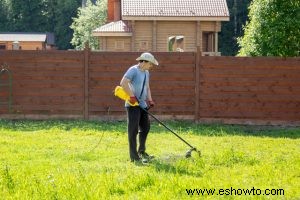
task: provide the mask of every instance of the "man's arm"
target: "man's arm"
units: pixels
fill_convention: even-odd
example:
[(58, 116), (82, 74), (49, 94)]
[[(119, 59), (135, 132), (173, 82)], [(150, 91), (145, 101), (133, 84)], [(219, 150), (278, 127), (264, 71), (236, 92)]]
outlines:
[(149, 83), (148, 84), (148, 88), (147, 86), (148, 90), (148, 94), (147, 99), (148, 108), (154, 107), (155, 104), (152, 98), (151, 91)]
[(148, 89), (147, 94), (148, 94), (147, 99), (149, 101), (153, 101), (152, 98), (151, 91), (149, 83), (147, 89), (148, 87), (147, 91)]
[(134, 96), (134, 95), (129, 86), (129, 85), (131, 81), (125, 77), (123, 77), (120, 83), (120, 85), (130, 97)]

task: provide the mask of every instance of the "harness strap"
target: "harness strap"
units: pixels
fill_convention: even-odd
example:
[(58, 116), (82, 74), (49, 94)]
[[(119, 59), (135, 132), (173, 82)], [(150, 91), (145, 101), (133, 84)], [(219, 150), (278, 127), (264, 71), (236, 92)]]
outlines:
[(145, 74), (143, 84), (141, 92), (139, 98), (140, 99), (143, 93), (146, 79), (146, 72)]

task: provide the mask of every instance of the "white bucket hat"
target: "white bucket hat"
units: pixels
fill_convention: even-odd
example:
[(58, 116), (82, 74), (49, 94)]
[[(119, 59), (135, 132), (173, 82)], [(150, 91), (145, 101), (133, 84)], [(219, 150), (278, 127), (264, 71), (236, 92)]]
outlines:
[(155, 58), (151, 53), (145, 52), (146, 53), (142, 53), (136, 60), (138, 61), (143, 60), (148, 61), (155, 65), (158, 65), (159, 64), (157, 60)]

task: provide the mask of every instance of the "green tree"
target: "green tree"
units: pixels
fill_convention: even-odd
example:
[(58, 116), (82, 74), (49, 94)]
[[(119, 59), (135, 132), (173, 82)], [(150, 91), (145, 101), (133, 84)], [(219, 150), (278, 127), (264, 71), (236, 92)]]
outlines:
[(54, 33), (55, 37), (56, 43), (59, 49), (68, 49), (73, 47), (70, 43), (73, 34), (73, 30), (69, 26), (73, 23), (72, 18), (76, 16), (78, 7), (82, 6), (81, 5), (81, 0), (14, 0), (0, 0), (0, 31), (15, 32), (50, 32)]
[(0, 0), (0, 32), (8, 31), (9, 29), (8, 16), (8, 12), (7, 10), (8, 8), (5, 0)]
[(299, 56), (300, 44), (300, 0), (294, 0), (284, 1), (282, 0), (255, 0), (250, 4), (249, 21), (245, 27), (245, 35), (237, 40), (241, 48), (239, 52), (239, 56), (279, 56), (283, 57), (292, 56)]
[(44, 0), (45, 4), (45, 9), (44, 13), (47, 20), (47, 24), (45, 30), (49, 32), (53, 32), (55, 36), (56, 46), (60, 49), (68, 49), (73, 48), (71, 44), (70, 45), (71, 38), (72, 40), (73, 30), (69, 27), (72, 23), (72, 19), (75, 15), (76, 17), (78, 7), (81, 5), (81, 0), (63, 0), (65, 1), (57, 0)]
[(54, 13), (54, 17), (52, 19), (52, 24), (54, 24), (53, 32), (54, 32), (56, 39), (56, 43), (60, 50), (61, 49), (68, 49), (73, 48), (70, 42), (72, 39), (73, 35), (73, 31), (70, 27), (73, 21), (72, 18), (76, 16), (78, 7), (82, 6), (81, 5), (81, 0), (76, 0), (74, 3), (74, 0), (66, 0), (60, 1), (62, 0), (57, 0), (55, 7)]
[(234, 56), (238, 53), (239, 47), (237, 42), (237, 38), (243, 35), (243, 28), (241, 28), (245, 25), (247, 18), (248, 20), (248, 7), (250, 3), (251, 0), (227, 0), (227, 5), (229, 10), (230, 16), (230, 21), (222, 23), (222, 30), (219, 35), (219, 48), (222, 53), (222, 55), (230, 56)]
[(12, 25), (10, 28), (10, 31), (23, 32), (38, 32), (43, 30), (43, 26), (45, 26), (46, 22), (45, 18), (43, 16), (43, 10), (44, 10), (43, 6), (44, 6), (42, 1), (38, 0), (10, 0), (8, 1), (9, 11), (9, 16), (10, 16), (9, 20)]
[(53, 32), (56, 26), (57, 22), (59, 19), (60, 8), (58, 6), (58, 1), (56, 0), (44, 0), (45, 9), (44, 12), (44, 16), (46, 17), (47, 23), (46, 30)]
[(99, 49), (99, 45), (97, 40), (96, 38), (92, 36), (92, 31), (102, 25), (106, 22), (107, 10), (107, 1), (105, 0), (98, 0), (94, 6), (90, 1), (86, 3), (88, 5), (84, 8), (79, 8), (78, 11), (78, 17), (72, 19), (74, 20), (71, 26), (71, 27), (74, 31), (73, 38), (71, 42), (75, 47), (77, 49), (83, 49), (85, 45), (86, 42), (88, 42), (90, 46), (91, 49)]

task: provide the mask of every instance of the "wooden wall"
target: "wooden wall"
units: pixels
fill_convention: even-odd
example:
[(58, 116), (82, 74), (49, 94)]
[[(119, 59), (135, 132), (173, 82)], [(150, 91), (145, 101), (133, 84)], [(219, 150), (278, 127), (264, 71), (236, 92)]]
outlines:
[[(209, 21), (201, 21), (198, 26), (196, 21), (156, 21), (156, 31), (152, 29), (154, 29), (153, 21), (135, 21), (133, 27), (134, 25), (134, 37), (116, 36), (112, 36), (98, 37), (99, 42), (101, 47), (100, 47), (102, 51), (131, 51), (134, 49), (133, 51), (154, 51), (153, 49), (158, 52), (168, 52), (168, 38), (171, 36), (184, 36), (184, 52), (195, 52), (197, 45), (202, 47), (202, 43), (206, 41), (202, 41), (202, 32), (221, 32), (221, 22)], [(124, 41), (124, 46), (122, 50), (122, 48), (116, 49), (115, 41)], [(141, 43), (147, 43), (148, 45), (141, 50)], [(134, 43), (131, 47), (131, 42), (134, 38)]]
[(157, 51), (168, 51), (168, 38), (171, 36), (179, 36), (183, 35), (184, 37), (184, 51), (188, 52), (192, 52), (196, 51), (196, 22), (188, 22), (184, 21), (184, 22), (163, 21), (159, 21), (158, 23), (157, 21)]
[(122, 36), (123, 37), (106, 37), (106, 47), (105, 51), (126, 51), (126, 52), (131, 50), (131, 39), (130, 37), (126, 37)]
[[(154, 52), (161, 66), (151, 72), (151, 86), (154, 99), (157, 105), (150, 111), (162, 119), (189, 119), (206, 122), (258, 124), (300, 124), (300, 58), (270, 58), (262, 57), (258, 58), (242, 57), (202, 57), (199, 52), (170, 53), (166, 52)], [(139, 56), (140, 52), (93, 52), (86, 51), (0, 51), (0, 65), (7, 64), (13, 75), (13, 94), (12, 113), (8, 113), (7, 105), (0, 105), (0, 118), (32, 118), (36, 119), (49, 118), (125, 119), (124, 102), (113, 96), (112, 91), (117, 86), (128, 67), (138, 62), (134, 60)], [(7, 98), (7, 93), (4, 87), (0, 87), (0, 98)], [(0, 76), (1, 82), (8, 77)]]
[[(45, 43), (43, 42), (32, 42), (26, 41), (28, 42), (21, 41), (20, 43), (19, 41), (19, 45), (22, 51), (23, 50), (45, 50)], [(4, 42), (6, 45), (7, 50), (12, 50), (13, 42)]]
[(153, 39), (152, 40), (153, 36), (152, 32), (153, 26), (153, 22), (151, 21), (137, 21), (134, 26), (135, 32), (135, 44), (134, 49), (136, 49), (136, 51), (144, 51), (139, 48), (141, 48), (141, 44), (142, 42), (146, 42), (148, 43), (148, 47), (147, 49), (145, 48), (144, 50), (148, 50), (149, 52), (152, 48), (153, 49), (152, 43)]

